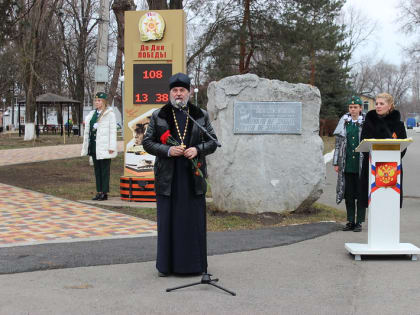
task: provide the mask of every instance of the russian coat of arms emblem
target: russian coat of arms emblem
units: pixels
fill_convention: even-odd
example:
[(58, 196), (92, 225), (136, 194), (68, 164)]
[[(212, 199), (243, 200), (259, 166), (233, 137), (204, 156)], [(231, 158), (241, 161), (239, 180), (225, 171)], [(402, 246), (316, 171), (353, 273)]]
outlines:
[(142, 16), (139, 21), (139, 25), (140, 37), (141, 41), (159, 40), (163, 38), (165, 27), (165, 21), (159, 13), (153, 12), (148, 12)]
[(396, 185), (397, 183), (398, 170), (397, 169), (397, 163), (395, 162), (377, 162), (376, 165), (376, 174), (375, 178), (376, 186), (379, 187), (392, 187)]

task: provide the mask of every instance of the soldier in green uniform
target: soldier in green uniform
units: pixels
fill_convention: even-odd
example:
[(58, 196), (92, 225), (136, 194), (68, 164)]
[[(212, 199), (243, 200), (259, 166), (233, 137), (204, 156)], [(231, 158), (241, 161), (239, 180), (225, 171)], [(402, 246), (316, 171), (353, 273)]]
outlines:
[(106, 102), (107, 94), (103, 92), (98, 92), (94, 102), (96, 109), (89, 113), (85, 120), (84, 140), (81, 155), (88, 155), (92, 157), (94, 166), (97, 193), (93, 200), (107, 200), (108, 198), (110, 175), (111, 158), (117, 157), (117, 133), (116, 118), (112, 108), (108, 107)]
[(336, 201), (338, 205), (344, 198), (346, 206), (348, 223), (342, 230), (347, 231), (361, 232), (362, 228), (362, 222), (364, 222), (366, 209), (360, 205), (358, 196), (360, 190), (359, 179), (363, 156), (359, 153), (355, 151), (360, 142), (360, 136), (365, 116), (362, 111), (362, 101), (359, 96), (354, 96), (349, 99), (348, 104), (349, 112), (342, 116), (334, 132), (335, 138), (335, 148), (333, 162), (334, 168), (338, 175), (336, 193)]

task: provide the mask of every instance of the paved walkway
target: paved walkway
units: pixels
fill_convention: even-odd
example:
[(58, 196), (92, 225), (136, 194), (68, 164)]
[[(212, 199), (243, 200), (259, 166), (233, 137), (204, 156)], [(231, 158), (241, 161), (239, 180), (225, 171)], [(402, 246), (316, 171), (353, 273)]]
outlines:
[(92, 240), (122, 238), (150, 236), (156, 235), (156, 224), (153, 222), (114, 212), (102, 209), (94, 206), (67, 200), (36, 192), (0, 183), (0, 247), (8, 247), (22, 245), (30, 245), (46, 243), (71, 242)]
[[(150, 236), (156, 235), (156, 224), (153, 222), (114, 212), (102, 209), (94, 206), (62, 199), (48, 195), (0, 183), (0, 247), (9, 247), (23, 245), (33, 245), (37, 244), (81, 241)], [(0, 166), (58, 159), (80, 156), (81, 144), (64, 145), (4, 150), (0, 150)], [(123, 142), (119, 141), (119, 151), (123, 151)]]
[[(44, 146), (29, 148), (25, 148), (4, 150), (0, 150), (0, 166), (10, 165), (52, 160), (63, 159), (75, 157), (79, 157), (81, 152), (82, 144), (74, 144), (70, 145)], [(123, 151), (123, 141), (118, 141), (118, 151), (121, 152)]]

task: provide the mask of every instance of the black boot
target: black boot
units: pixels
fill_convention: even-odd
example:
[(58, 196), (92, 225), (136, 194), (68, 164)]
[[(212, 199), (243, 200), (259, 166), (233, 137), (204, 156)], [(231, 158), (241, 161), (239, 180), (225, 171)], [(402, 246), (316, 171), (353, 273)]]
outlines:
[(353, 232), (360, 232), (362, 231), (362, 227), (361, 223), (356, 223), (356, 225), (354, 227)]
[(92, 200), (100, 200), (100, 199), (102, 195), (102, 193), (98, 192), (95, 197), (92, 198)]
[(97, 200), (102, 201), (109, 199), (108, 198), (107, 193), (101, 193), (101, 195), (99, 199)]
[(350, 231), (354, 230), (355, 226), (356, 225), (352, 222), (348, 222), (344, 228), (341, 230), (346, 231)]

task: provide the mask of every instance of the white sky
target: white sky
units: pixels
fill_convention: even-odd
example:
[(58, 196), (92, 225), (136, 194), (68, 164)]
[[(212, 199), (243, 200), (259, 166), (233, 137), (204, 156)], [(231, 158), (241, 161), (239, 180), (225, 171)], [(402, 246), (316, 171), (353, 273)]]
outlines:
[(400, 26), (397, 22), (397, 16), (399, 15), (398, 6), (399, 0), (347, 0), (346, 6), (350, 5), (363, 11), (366, 16), (378, 21), (377, 31), (370, 41), (359, 48), (353, 59), (356, 61), (366, 57), (374, 57), (375, 61), (382, 59), (387, 62), (395, 64), (400, 64), (404, 58), (402, 51), (402, 47), (406, 45), (413, 40), (399, 31)]

